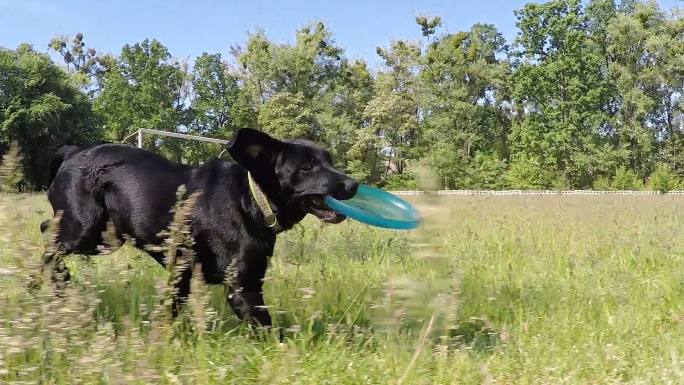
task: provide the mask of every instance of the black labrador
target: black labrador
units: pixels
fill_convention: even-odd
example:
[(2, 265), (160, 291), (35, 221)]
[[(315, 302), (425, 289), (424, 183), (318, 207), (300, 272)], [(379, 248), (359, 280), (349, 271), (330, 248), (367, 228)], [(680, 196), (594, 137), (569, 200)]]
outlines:
[[(304, 140), (280, 141), (254, 129), (240, 129), (226, 148), (236, 163), (216, 159), (196, 168), (176, 164), (156, 154), (129, 145), (105, 144), (87, 148), (65, 147), (56, 154), (53, 171), (54, 178), (48, 191), (48, 197), (55, 213), (61, 213), (54, 251), (46, 252), (43, 258), (45, 264), (55, 267), (60, 260), (62, 274), (69, 275), (60, 257), (72, 253), (94, 255), (103, 241), (102, 234), (110, 220), (115, 226), (117, 237), (131, 236), (137, 247), (145, 250), (159, 263), (164, 264), (164, 254), (150, 250), (148, 245), (161, 245), (160, 232), (170, 224), (178, 186), (185, 185), (187, 194), (199, 193), (189, 220), (194, 244), (195, 262), (201, 263), (203, 278), (209, 284), (227, 283), (228, 301), (238, 317), (263, 326), (271, 326), (271, 318), (264, 305), (262, 286), (269, 258), (273, 252), (277, 233), (291, 228), (309, 213), (328, 223), (339, 223), (346, 217), (329, 210), (323, 203), (324, 196), (330, 195), (338, 199), (348, 199), (356, 193), (358, 183), (334, 167), (329, 152), (314, 143)], [(192, 267), (183, 271), (177, 282), (173, 310), (175, 315), (189, 294)], [(267, 199), (279, 226), (273, 226), (249, 185), (248, 173)], [(234, 275), (230, 281), (225, 280), (228, 267)]]

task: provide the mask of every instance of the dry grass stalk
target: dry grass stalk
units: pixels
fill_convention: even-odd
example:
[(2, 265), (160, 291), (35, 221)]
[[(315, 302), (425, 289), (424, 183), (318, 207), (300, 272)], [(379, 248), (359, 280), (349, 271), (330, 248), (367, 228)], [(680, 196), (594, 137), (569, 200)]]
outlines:
[(207, 328), (216, 317), (216, 311), (210, 307), (211, 293), (208, 286), (202, 278), (201, 266), (199, 263), (195, 265), (191, 283), (191, 288), (188, 303), (190, 311), (190, 318), (194, 331), (198, 336), (202, 336)]
[(2, 162), (0, 165), (0, 191), (5, 192), (18, 192), (18, 186), (23, 178), (22, 164), (21, 163), (23, 158), (20, 153), (20, 148), (17, 142), (15, 141), (11, 143), (11, 144), (8, 152), (3, 156)]

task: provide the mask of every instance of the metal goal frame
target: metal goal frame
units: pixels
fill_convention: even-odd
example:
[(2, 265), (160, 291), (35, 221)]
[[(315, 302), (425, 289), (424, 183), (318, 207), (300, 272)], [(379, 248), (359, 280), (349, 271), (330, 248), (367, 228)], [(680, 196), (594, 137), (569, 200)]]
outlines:
[(137, 147), (142, 149), (143, 145), (143, 134), (150, 134), (190, 140), (213, 143), (221, 145), (229, 144), (229, 141), (221, 139), (205, 137), (201, 136), (184, 134), (164, 131), (153, 129), (146, 128), (142, 128), (125, 138), (122, 142), (126, 142), (130, 138), (135, 135), (137, 135)]

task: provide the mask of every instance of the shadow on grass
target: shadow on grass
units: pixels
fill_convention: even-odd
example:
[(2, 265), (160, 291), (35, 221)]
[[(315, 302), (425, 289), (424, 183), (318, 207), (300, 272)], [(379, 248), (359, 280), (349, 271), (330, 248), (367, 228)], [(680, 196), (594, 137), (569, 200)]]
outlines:
[(500, 332), (491, 326), (490, 322), (485, 319), (477, 318), (473, 318), (459, 322), (457, 327), (451, 330), (449, 336), (453, 344), (464, 347), (473, 351), (481, 353), (489, 352), (501, 342)]

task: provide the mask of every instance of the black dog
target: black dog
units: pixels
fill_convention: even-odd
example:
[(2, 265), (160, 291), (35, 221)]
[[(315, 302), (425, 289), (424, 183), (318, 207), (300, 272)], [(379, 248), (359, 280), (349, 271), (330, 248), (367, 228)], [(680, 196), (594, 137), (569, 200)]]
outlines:
[[(190, 220), (195, 261), (201, 263), (203, 277), (208, 284), (225, 283), (226, 271), (229, 267), (234, 276), (228, 287), (228, 301), (238, 317), (266, 326), (271, 325), (271, 318), (264, 306), (262, 286), (269, 258), (272, 254), (277, 232), (287, 230), (300, 221), (309, 213), (328, 223), (339, 223), (346, 218), (326, 208), (322, 202), (325, 195), (347, 200), (355, 194), (358, 183), (333, 167), (330, 153), (312, 142), (301, 140), (279, 141), (257, 130), (240, 129), (228, 146), (228, 152), (238, 164), (220, 160), (213, 160), (197, 168), (176, 164), (150, 152), (127, 145), (107, 144), (87, 148), (67, 147), (57, 153), (54, 178), (48, 191), (48, 197), (55, 213), (62, 213), (55, 252), (47, 252), (43, 259), (46, 264), (61, 260), (61, 256), (73, 253), (96, 255), (108, 220), (114, 224), (119, 238), (130, 235), (138, 248), (160, 244), (162, 240), (158, 235), (173, 220), (170, 210), (176, 201), (176, 193), (179, 185), (185, 185), (188, 194), (199, 192)], [(188, 297), (192, 268), (184, 269), (178, 280), (174, 314)], [(147, 251), (156, 260), (164, 265), (162, 252)], [(267, 199), (260, 199), (255, 191), (262, 191)], [(257, 186), (250, 189), (249, 174)]]

